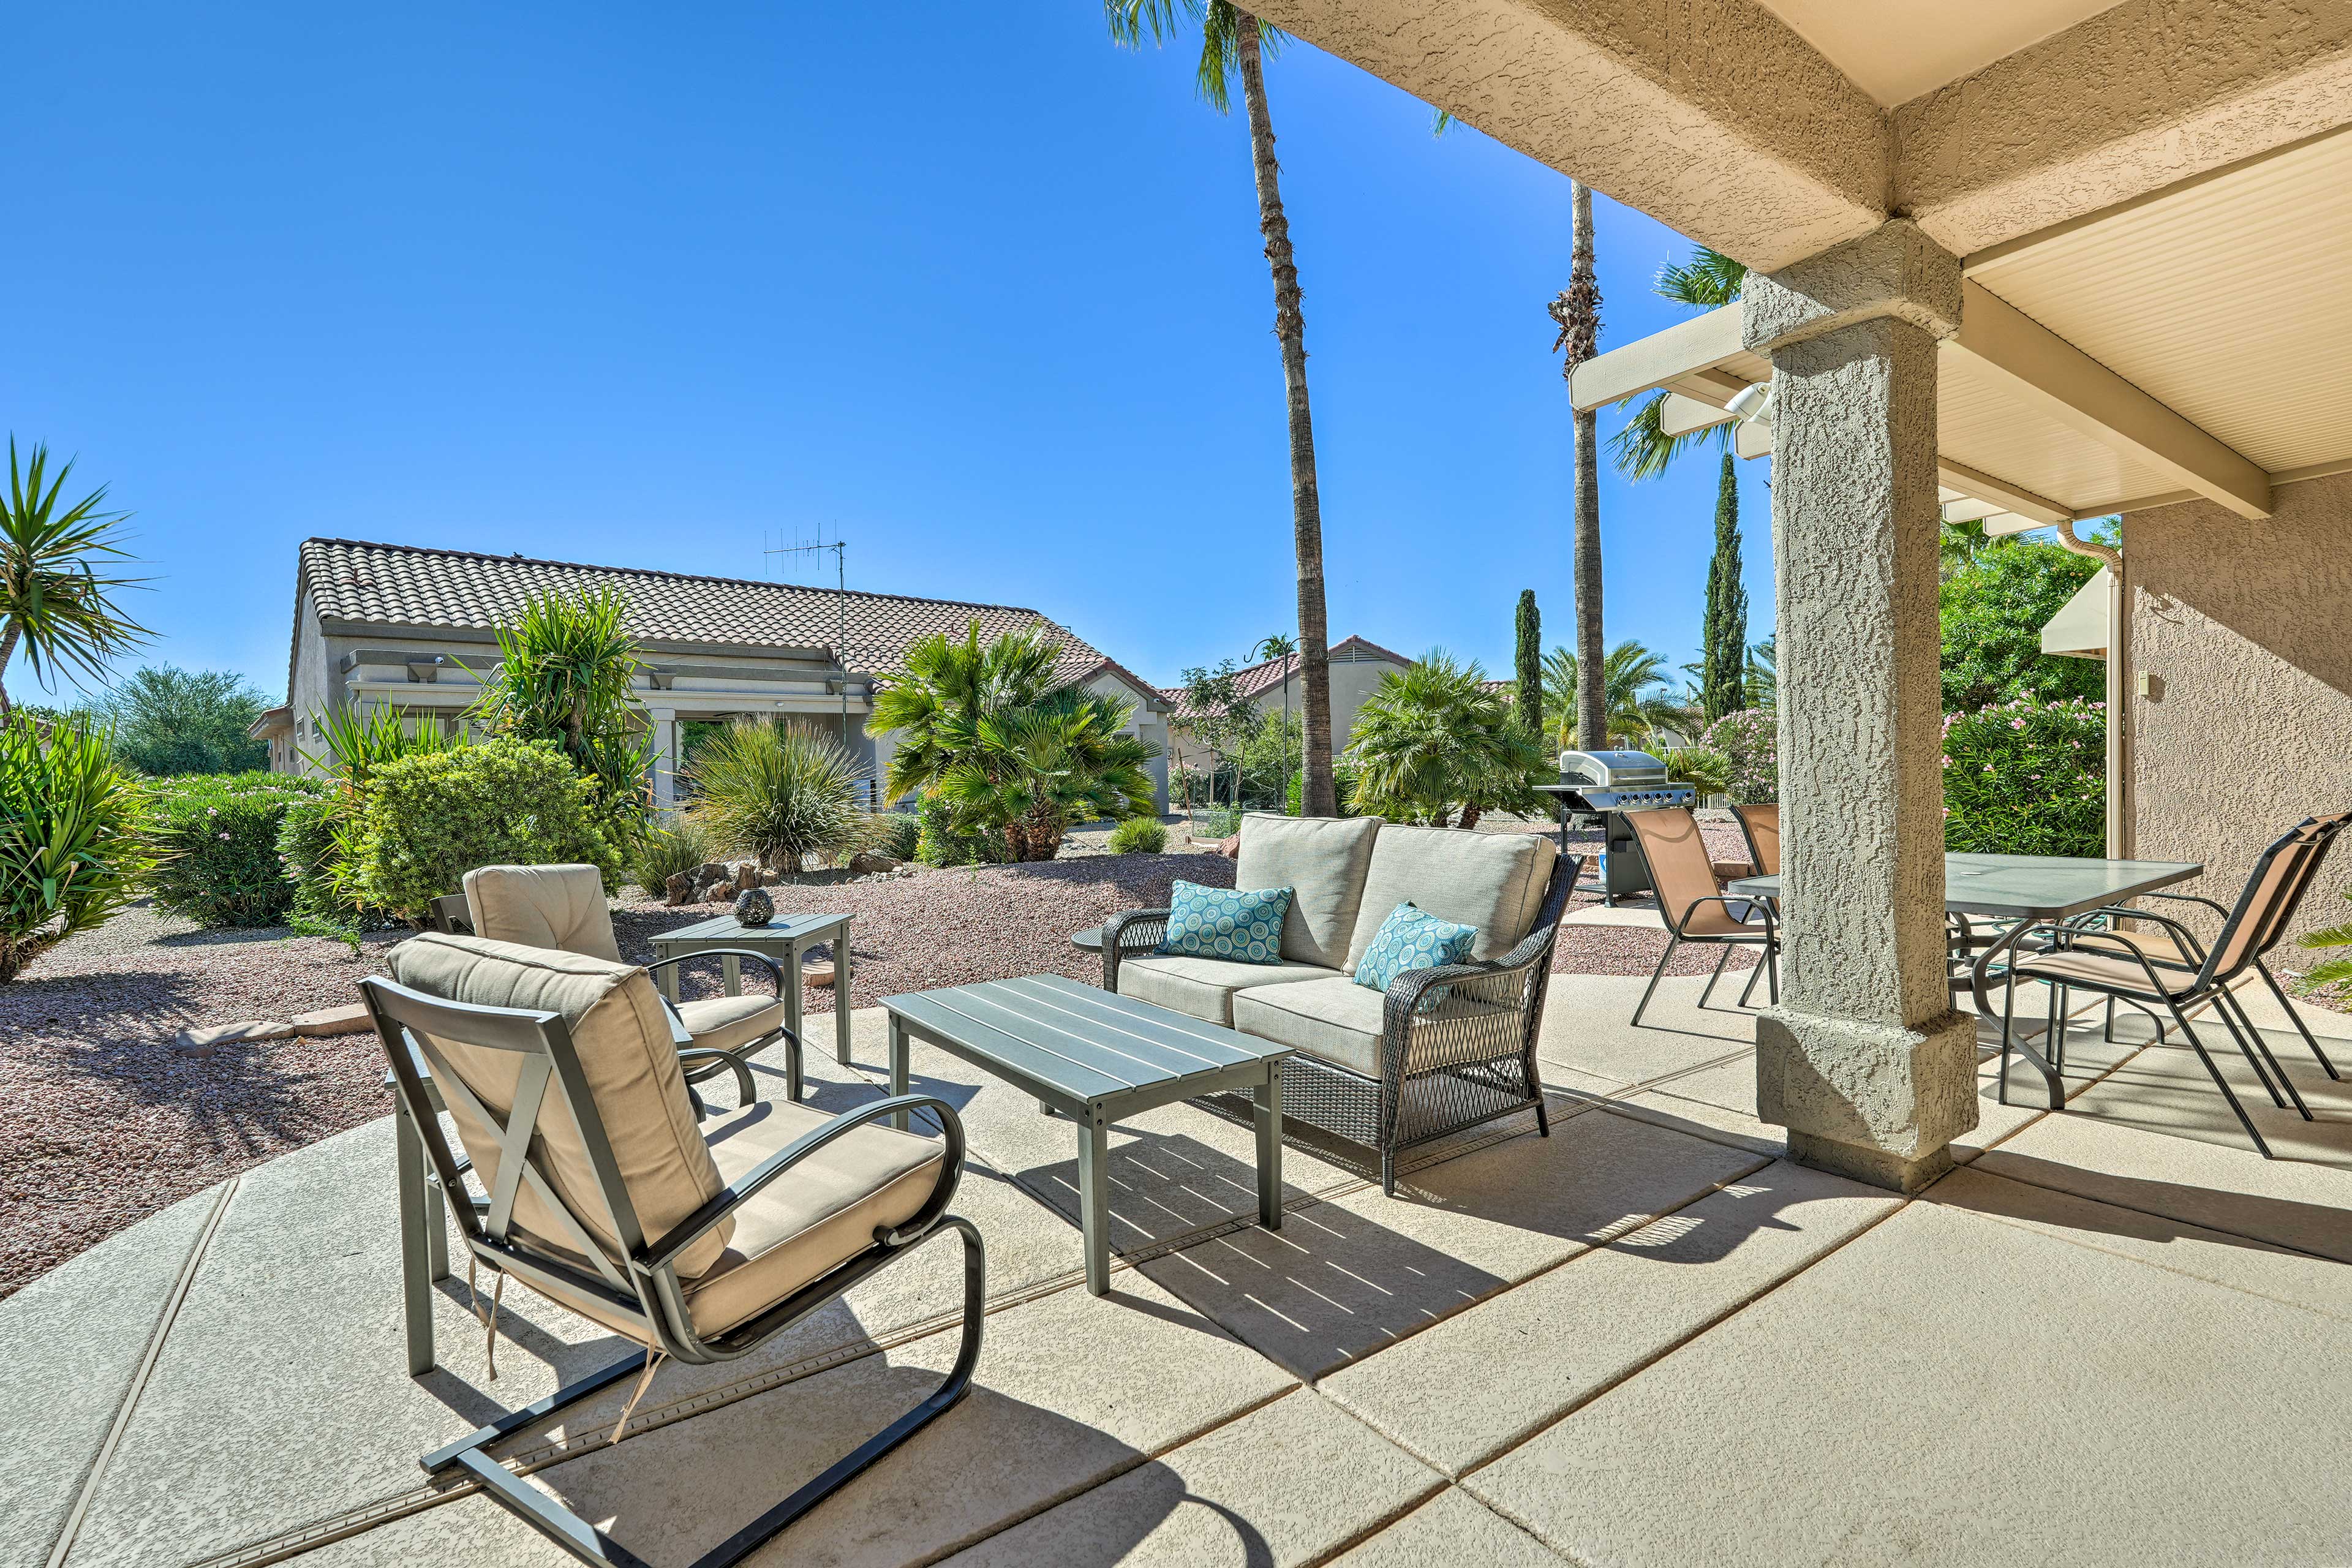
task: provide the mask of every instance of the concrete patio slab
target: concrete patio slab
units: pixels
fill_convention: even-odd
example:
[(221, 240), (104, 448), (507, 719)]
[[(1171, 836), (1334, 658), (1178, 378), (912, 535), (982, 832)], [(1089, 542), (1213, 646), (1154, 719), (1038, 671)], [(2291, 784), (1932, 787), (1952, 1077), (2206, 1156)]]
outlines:
[(1438, 1475), (1317, 1394), (1302, 1388), (947, 1560), (950, 1568), (1101, 1568), (1146, 1563), (1164, 1568), (1292, 1568), (1315, 1563), (1394, 1519), (1443, 1486)]
[(1622, 1086), (1643, 1083), (1713, 1062), (1754, 1047), (1754, 1012), (1733, 1007), (1739, 990), (1727, 976), (1706, 1010), (1696, 1005), (1706, 985), (1706, 977), (1673, 977), (1662, 982), (1639, 1028), (1630, 1022), (1647, 981), (1641, 977), (1574, 975), (1556, 975), (1549, 994), (1537, 1052), (1547, 1068), (1570, 1068)]
[[(2352, 1507), (2334, 1444), (2282, 1440), (2283, 1428), (2311, 1435), (2322, 1406), (2283, 1397), (2282, 1369), (2315, 1400), (2352, 1375), (2352, 1348), (2336, 1320), (2133, 1260), (2102, 1246), (2095, 1228), (2074, 1238), (1988, 1219), (1936, 1203), (1914, 1203), (1759, 1301), (1468, 1479), (1469, 1489), (1576, 1561), (1674, 1566), (1720, 1560), (1728, 1542), (1747, 1564), (2066, 1562), (2082, 1564), (2334, 1561), (2352, 1538)], [(2224, 1460), (2229, 1478), (2217, 1480), (2215, 1456), (2253, 1456), (2258, 1472)], [(1671, 1500), (1671, 1506), (1627, 1506), (1630, 1499)]]
[(0, 1449), (0, 1563), (38, 1563), (47, 1561), (152, 1352), (190, 1262), (228, 1194), (216, 1186), (192, 1196), (81, 1253), (0, 1303), (0, 1408), (12, 1412)]
[(1247, 1228), (1145, 1264), (1142, 1270), (1278, 1363), (1312, 1380), (1355, 1363), (1502, 1289), (1609, 1240), (1759, 1168), (1765, 1162), (1740, 1151), (1606, 1114), (1576, 1116), (1548, 1139), (1522, 1139), (1435, 1167), (1392, 1200), (1373, 1187), (1293, 1213), (1278, 1234)]
[(1662, 917), (1653, 900), (1645, 900), (1642, 903), (1612, 906), (1598, 903), (1575, 907), (1561, 916), (1561, 924), (1643, 928), (1663, 932), (1665, 929)]
[[(1279, 1394), (1293, 1381), (1163, 1291), (1124, 1273), (1110, 1296), (1097, 1299), (1075, 1287), (992, 1316), (972, 1394), (751, 1561), (765, 1564), (898, 1564), (932, 1562), (1162, 1454)], [(614, 1537), (655, 1563), (689, 1562), (924, 1396), (953, 1360), (957, 1336), (944, 1332), (624, 1441), (541, 1472), (538, 1478), (586, 1518), (612, 1521)]]
[(1607, 1245), (1506, 1290), (1321, 1382), (1320, 1390), (1447, 1475), (1459, 1476), (1523, 1440), (1895, 1211), (1902, 1200), (1887, 1193), (1781, 1160)]
[(1458, 1488), (1450, 1486), (1412, 1513), (1331, 1562), (1330, 1568), (1424, 1568), (1451, 1563), (1477, 1564), (1481, 1568), (1556, 1568), (1567, 1561)]
[[(2315, 1118), (2305, 1122), (2291, 1106), (2275, 1106), (2250, 1067), (2218, 1024), (2199, 1028), (2200, 1037), (2271, 1149), (2280, 1159), (2330, 1167), (2352, 1174), (2352, 1082), (2329, 1079), (2301, 1040), (2287, 1031), (2265, 1030), (2263, 1038)], [(2080, 1111), (2109, 1122), (2238, 1149), (2251, 1148), (2251, 1142), (2195, 1053), (2177, 1043), (2142, 1050), (2077, 1105)]]

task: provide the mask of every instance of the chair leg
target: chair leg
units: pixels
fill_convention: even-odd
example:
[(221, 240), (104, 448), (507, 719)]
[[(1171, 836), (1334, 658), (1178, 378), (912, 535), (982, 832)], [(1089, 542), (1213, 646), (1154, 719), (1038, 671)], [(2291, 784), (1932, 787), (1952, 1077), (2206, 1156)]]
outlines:
[(2114, 1038), (2113, 1031), (2116, 1009), (2116, 999), (2112, 994), (2105, 999), (2105, 1018), (2102, 1038), (2105, 1043), (2113, 1043)]
[(2015, 975), (2006, 976), (2002, 1021), (2000, 1055), (1998, 1077), (1997, 1102), (2006, 1107), (2010, 1064), (2012, 1053), (2012, 1036), (2017, 983)]
[(2276, 999), (2329, 1078), (2341, 1082), (2341, 1074), (2317, 1041), (2278, 982), (2263, 963), (2257, 960), (2255, 965)]
[(1659, 982), (1682, 940), (1678, 934), (1670, 934), (1669, 944), (1654, 971), (1633, 1016), (1632, 1026), (1640, 1026), (1641, 1017)]
[(2196, 1034), (2179, 1005), (2168, 1001), (2169, 1007), (2185, 1037), (2222, 1094), (2260, 1154), (2266, 1159), (2274, 1158), (2267, 1144)]
[(2307, 1121), (2314, 1120), (2311, 1112), (2261, 1033), (2237, 999), (2225, 986), (2216, 996), (2216, 1006), (2243, 1051), (2251, 1044), (2302, 1118)]
[(1780, 983), (1778, 975), (1778, 964), (1779, 942), (1775, 940), (1767, 942), (1765, 945), (1765, 965), (1768, 972), (1769, 998), (1772, 1005), (1778, 1006), (1780, 1003)]
[(1718, 961), (1697, 1004), (1703, 1011), (1706, 1006), (1714, 986), (1719, 979), (1727, 964), (1732, 944), (1726, 943), (1721, 946)]
[(1761, 960), (1765, 955), (1759, 952), (1759, 962), (1752, 967), (1748, 980), (1742, 991), (1738, 1005), (1743, 1008), (1750, 1005), (1753, 993), (1759, 980), (1764, 976), (1765, 964)]
[(1394, 1151), (1384, 1148), (1381, 1152), (1381, 1177), (1384, 1197), (1394, 1198), (1396, 1177)]

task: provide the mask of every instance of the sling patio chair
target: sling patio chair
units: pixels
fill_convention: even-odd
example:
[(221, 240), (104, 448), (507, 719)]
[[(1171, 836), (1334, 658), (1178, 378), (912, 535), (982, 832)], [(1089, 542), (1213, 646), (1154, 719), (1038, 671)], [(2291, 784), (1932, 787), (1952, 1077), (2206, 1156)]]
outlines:
[(1727, 898), (1717, 886), (1708, 852), (1693, 813), (1685, 807), (1630, 811), (1623, 816), (1647, 867), (1670, 941), (1631, 1020), (1635, 1027), (1677, 949), (1686, 943), (1717, 943), (1723, 950), (1698, 1003), (1704, 1008), (1734, 946), (1759, 945), (1773, 1004), (1778, 1002), (1778, 916), (1766, 900)]
[[(462, 895), (467, 928), (482, 938), (573, 952), (617, 963), (622, 962), (599, 870), (590, 865), (486, 866), (465, 874)], [(718, 1050), (740, 1064), (781, 1039), (786, 1046), (787, 1097), (797, 1102), (803, 1095), (803, 1058), (800, 1039), (786, 1026), (783, 970), (771, 956), (748, 949), (713, 949), (652, 963), (649, 973), (700, 959), (732, 957), (764, 968), (773, 982), (773, 995), (748, 993), (666, 1003), (697, 1050)], [(724, 1063), (712, 1063), (688, 1070), (688, 1084), (698, 1084), (728, 1068)]]
[[(1776, 803), (1734, 805), (1731, 808), (1742, 833), (1754, 875), (1779, 876), (1781, 871), (1780, 806)], [(1739, 1000), (1743, 1006), (1749, 1003), (1757, 980), (1765, 967), (1759, 964), (1752, 971)], [(1769, 900), (1776, 921), (1780, 912), (1777, 900)]]
[[(2168, 1011), (2262, 1156), (2275, 1157), (2191, 1025), (2187, 1009), (2209, 1003), (2277, 1108), (2292, 1105), (2305, 1121), (2315, 1118), (2234, 992), (2234, 984), (2257, 971), (2269, 979), (2261, 956), (2280, 940), (2320, 863), (2348, 816), (2306, 820), (2273, 841), (2257, 860), (2245, 887), (2208, 944), (2180, 920), (2142, 909), (2115, 905), (2094, 914), (2147, 922), (2158, 930), (2095, 929), (2070, 921), (2045, 921), (2023, 932), (2023, 941), (2043, 941), (2045, 948), (2008, 965), (1999, 1097), (2005, 1104), (2016, 989), (2019, 981), (2039, 981), (2047, 984), (2052, 1064), (2063, 1071), (2068, 992), (2078, 987), (2114, 1001)], [(2332, 1079), (2339, 1075), (2305, 1028), (2304, 1037)], [(2188, 900), (2221, 910), (2219, 903), (2192, 898)]]
[[(756, 1549), (964, 1396), (981, 1349), (985, 1259), (978, 1230), (948, 1210), (962, 1170), (965, 1137), (951, 1105), (928, 1094), (887, 1097), (832, 1118), (798, 1104), (767, 1101), (731, 1113), (707, 1136), (698, 1128), (659, 1000), (646, 969), (546, 948), (428, 932), (391, 950), (392, 978), (359, 982), (406, 1112), (414, 1119), (474, 1265), (498, 1276), (485, 1323), (494, 1356), (499, 1304), (509, 1277), (638, 1344), (635, 1352), (421, 1458), (427, 1473), (462, 1475), (580, 1560), (614, 1568), (646, 1568), (641, 1559), (489, 1455), (488, 1447), (635, 1373), (638, 1382), (609, 1439), (616, 1444), (663, 1361), (709, 1364), (740, 1358), (938, 1235), (961, 1235), (965, 1263), (961, 1347), (947, 1379), (921, 1402), (698, 1560), (694, 1568), (725, 1568)], [(943, 1135), (935, 1141), (879, 1124), (912, 1109), (934, 1116)], [(445, 1100), (464, 1155), (451, 1147), (419, 1066)]]

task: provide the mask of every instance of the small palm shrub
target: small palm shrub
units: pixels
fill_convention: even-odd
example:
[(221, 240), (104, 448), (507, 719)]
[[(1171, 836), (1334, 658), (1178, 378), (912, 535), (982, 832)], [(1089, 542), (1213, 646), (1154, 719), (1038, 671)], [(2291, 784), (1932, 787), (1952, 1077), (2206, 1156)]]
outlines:
[(1948, 715), (1944, 721), (1945, 828), (1948, 850), (2095, 858), (2105, 852), (2105, 705), (2078, 698), (2046, 703), (2022, 698), (1971, 713)]
[(1163, 825), (1155, 817), (1139, 816), (1130, 817), (1118, 824), (1108, 837), (1108, 847), (1113, 854), (1160, 854), (1166, 849), (1167, 833)]
[(151, 788), (151, 838), (162, 860), (149, 883), (157, 906), (210, 927), (268, 927), (285, 922), (294, 899), (295, 886), (278, 849), (288, 811), (299, 804), (325, 803), (329, 786), (320, 781), (264, 772), (231, 774), (190, 775), (161, 781)]
[(1698, 742), (1702, 749), (1720, 754), (1728, 763), (1722, 788), (1738, 804), (1765, 804), (1780, 801), (1777, 716), (1771, 710), (1751, 709), (1726, 714), (1705, 731)]
[(668, 824), (647, 829), (630, 864), (630, 878), (649, 896), (665, 896), (670, 877), (691, 871), (712, 859), (717, 851), (709, 834), (692, 812), (680, 812)]
[(466, 871), (490, 864), (594, 864), (610, 888), (618, 880), (620, 856), (598, 826), (600, 804), (594, 782), (583, 776), (549, 743), (499, 739), (458, 748), (403, 757), (379, 767), (367, 787), (364, 828), (355, 858), (357, 890), (364, 902), (415, 919), (436, 897), (458, 889)]
[(1543, 770), (1548, 756), (1543, 742), (1519, 726), (1510, 703), (1486, 687), (1483, 668), (1475, 661), (1462, 663), (1434, 648), (1405, 671), (1386, 673), (1358, 711), (1347, 753), (1360, 773), (1349, 799), (1356, 811), (1400, 822), (1472, 827), (1487, 810), (1540, 814), (1545, 801), (1531, 788), (1534, 776)]
[(1669, 781), (1692, 785), (1702, 797), (1728, 793), (1735, 766), (1729, 755), (1703, 745), (1669, 748), (1663, 756)]
[(923, 790), (917, 804), (918, 837), (915, 858), (927, 866), (940, 867), (1000, 864), (1009, 858), (1003, 834), (965, 820), (936, 788)]
[(109, 735), (82, 717), (51, 726), (16, 713), (0, 721), (0, 984), (15, 979), (30, 961), (67, 937), (101, 923), (135, 899), (154, 861), (146, 833), (148, 807), (142, 787), (114, 761)]
[(905, 812), (890, 812), (876, 817), (877, 847), (882, 853), (902, 862), (918, 858), (921, 825), (917, 814)]
[(798, 873), (809, 855), (834, 862), (869, 844), (874, 831), (859, 800), (868, 771), (839, 743), (803, 726), (751, 719), (737, 721), (701, 747), (688, 769), (696, 801), (694, 815), (721, 851), (749, 855), (779, 873)]
[[(2304, 986), (2310, 988), (2352, 985), (2352, 952), (2346, 952), (2319, 963), (2302, 978)], [(2313, 950), (2352, 949), (2352, 920), (2342, 924), (2306, 933), (2298, 939), (2301, 947)], [(2346, 889), (2345, 897), (2352, 901), (2352, 889)]]

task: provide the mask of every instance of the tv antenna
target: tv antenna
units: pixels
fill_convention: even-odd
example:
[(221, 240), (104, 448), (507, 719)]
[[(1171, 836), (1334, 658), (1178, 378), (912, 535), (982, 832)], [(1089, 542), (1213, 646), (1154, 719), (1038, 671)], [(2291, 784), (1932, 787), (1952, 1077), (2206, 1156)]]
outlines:
[(804, 562), (815, 571), (821, 571), (823, 552), (831, 552), (835, 560), (838, 630), (834, 650), (839, 675), (836, 683), (840, 697), (840, 721), (843, 745), (849, 746), (851, 735), (847, 702), (848, 673), (848, 602), (845, 585), (845, 540), (839, 538), (830, 542), (823, 540), (821, 528), (814, 539), (803, 541), (795, 531), (793, 544), (769, 543), (763, 531), (763, 570), (772, 570), (776, 574), (773, 580), (783, 581), (785, 571)]

